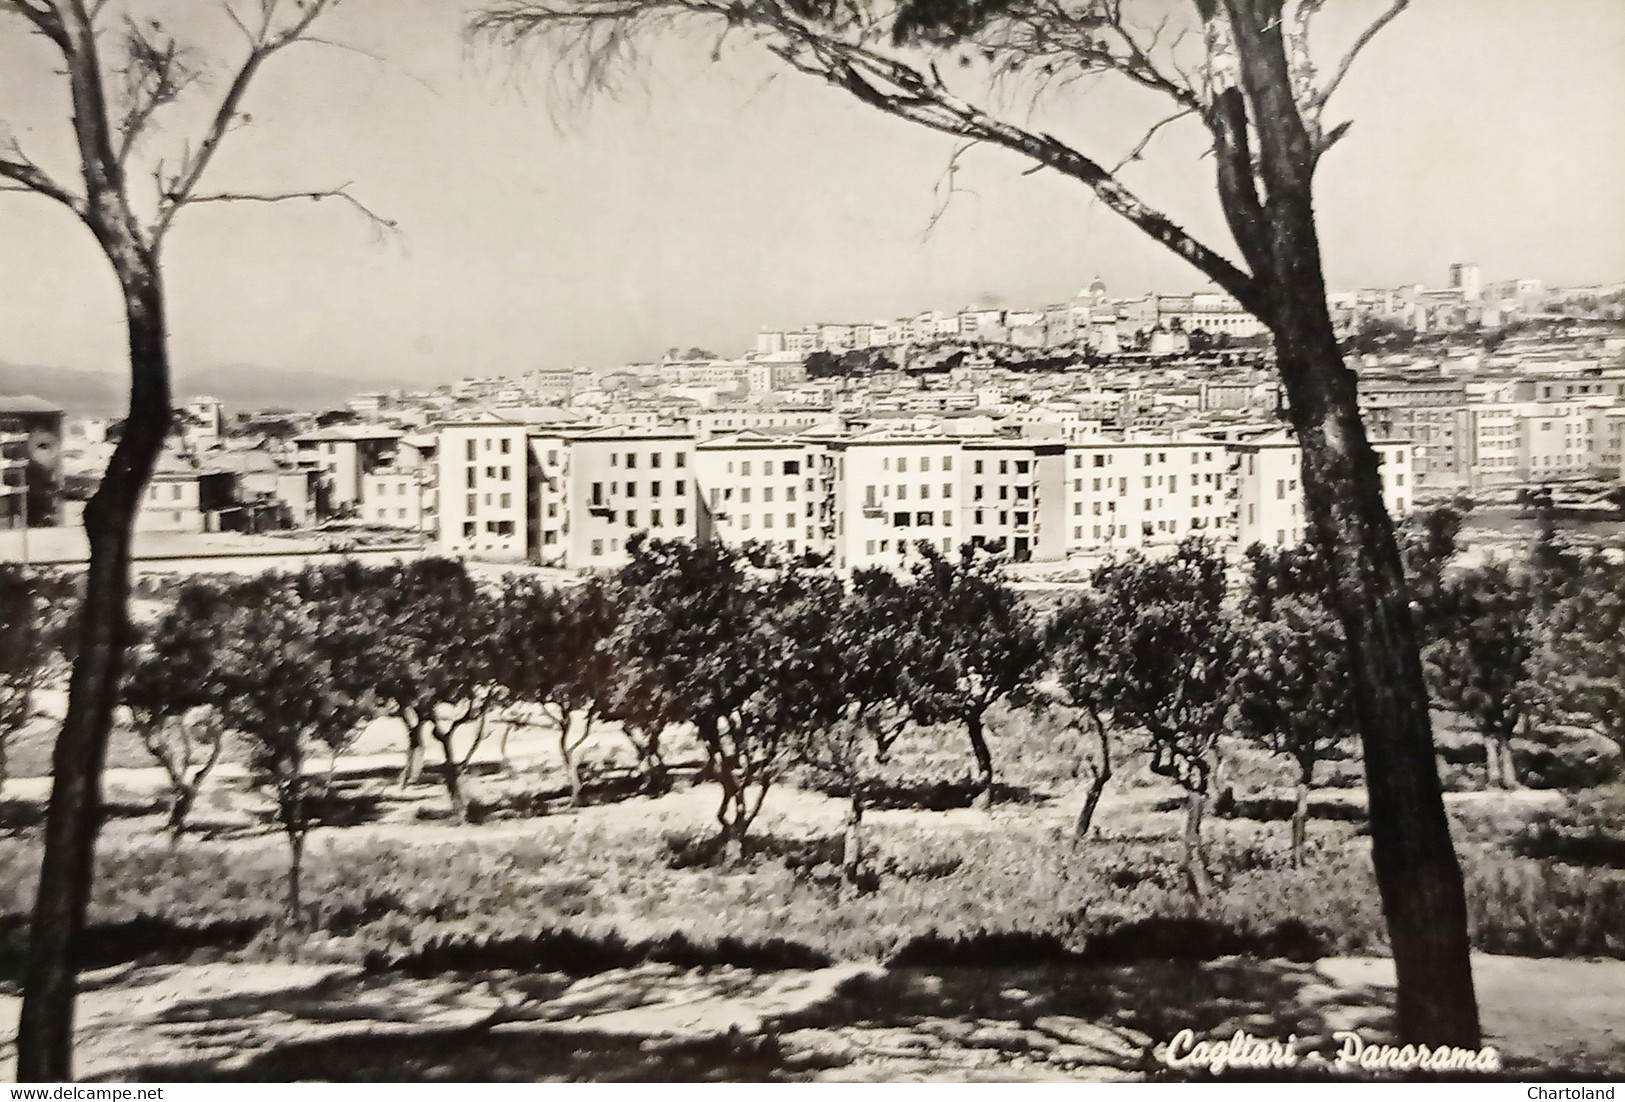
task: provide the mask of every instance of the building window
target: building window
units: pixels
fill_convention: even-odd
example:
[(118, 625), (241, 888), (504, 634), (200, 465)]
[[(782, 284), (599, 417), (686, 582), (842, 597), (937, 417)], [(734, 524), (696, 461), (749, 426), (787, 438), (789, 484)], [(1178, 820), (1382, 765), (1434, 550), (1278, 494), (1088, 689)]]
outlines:
[(626, 513), (626, 522), (627, 526), (635, 529), (637, 527), (636, 512), (635, 510), (628, 510)]
[(674, 455), (674, 466), (678, 468), (682, 468), (686, 467), (686, 453), (679, 452)]
[(973, 462), (973, 473), (979, 475), (984, 473), (984, 465), (983, 461), (978, 459)]
[(467, 494), (466, 512), (471, 513), (477, 511), (477, 494)]
[(662, 454), (657, 452), (650, 455), (650, 467), (654, 469), (659, 469), (662, 465)]
[(511, 508), (511, 493), (502, 493), (500, 496), (500, 507), (505, 508)]
[(591, 555), (595, 557), (603, 556), (604, 552), (604, 544), (602, 540), (593, 540), (591, 543)]
[(476, 458), (476, 441), (472, 439), (466, 440), (466, 459), (473, 462)]
[(741, 469), (740, 473), (743, 476), (749, 477), (752, 472), (752, 463), (749, 461), (742, 461), (740, 465)]
[(651, 527), (663, 527), (661, 510), (656, 509), (651, 511)]
[(635, 453), (626, 453), (625, 462), (625, 466), (627, 470), (636, 469), (637, 463), (637, 457)]
[(944, 456), (942, 460), (942, 470), (945, 472), (952, 472), (952, 456)]
[(500, 439), (500, 445), (499, 449), (502, 454), (506, 454), (510, 453), (511, 447), (511, 441), (507, 438)]
[(677, 526), (684, 526), (686, 523), (686, 509), (676, 509), (674, 512), (674, 521)]

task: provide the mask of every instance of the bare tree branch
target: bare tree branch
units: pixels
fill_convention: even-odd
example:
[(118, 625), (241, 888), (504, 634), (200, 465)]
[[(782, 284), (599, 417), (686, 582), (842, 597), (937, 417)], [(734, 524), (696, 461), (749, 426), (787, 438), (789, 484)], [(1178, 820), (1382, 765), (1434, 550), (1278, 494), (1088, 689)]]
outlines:
[(957, 187), (955, 182), (959, 167), (959, 159), (977, 144), (973, 141), (966, 141), (957, 145), (951, 154), (941, 176), (932, 189), (940, 198), (922, 234), (922, 240), (929, 237), (941, 219), (946, 213), (953, 196), (960, 193), (975, 194), (972, 190)]
[(1314, 110), (1318, 111), (1323, 108), (1349, 71), (1358, 55), (1383, 28), (1409, 6), (1410, 0), (1394, 0), (1391, 6), (1387, 9), (1361, 33), (1345, 55), (1328, 82), (1313, 96), (1311, 103)]
[(161, 30), (155, 22), (145, 24), (127, 17), (125, 37), (126, 64), (119, 74), (123, 77), (125, 108), (118, 125), (119, 143), (116, 156), (124, 166), (155, 114), (164, 107), (175, 102), (201, 75), (201, 70), (190, 64), (187, 51), (171, 36), (161, 39)]
[(252, 32), (253, 45), (227, 88), (196, 151), (187, 157), (178, 173), (164, 187), (159, 210), (149, 233), (153, 241), (161, 241), (179, 209), (190, 200), (199, 180), (213, 158), (223, 137), (236, 123), (241, 102), (250, 84), (264, 61), (278, 51), (299, 40), (334, 0), (304, 0), (299, 7), (299, 15), (286, 29), (274, 29), (278, 0), (260, 0), (261, 18), (258, 29)]
[(52, 199), (64, 205), (83, 219), (86, 213), (84, 199), (59, 184), (47, 173), (25, 158), (21, 158), (14, 145), (13, 151), (20, 159), (0, 159), (0, 176), (15, 181), (17, 186), (0, 189), (10, 191), (29, 191)]
[(331, 199), (342, 200), (364, 216), (379, 234), (400, 232), (398, 223), (379, 214), (359, 200), (347, 190), (353, 185), (348, 182), (336, 187), (322, 189), (273, 193), (225, 192), (192, 195), (187, 201), (189, 205), (208, 203), (275, 203), (303, 200), (318, 202)]
[(1115, 176), (1130, 164), (1140, 160), (1154, 137), (1163, 127), (1196, 113), (1196, 109), (1192, 107), (1185, 107), (1171, 115), (1167, 116), (1151, 126), (1136, 146), (1109, 171)]
[(66, 52), (69, 47), (67, 32), (60, 12), (51, 0), (3, 0), (0, 4), (0, 12), (11, 10), (20, 14), (32, 24), (37, 31), (49, 39), (60, 49)]

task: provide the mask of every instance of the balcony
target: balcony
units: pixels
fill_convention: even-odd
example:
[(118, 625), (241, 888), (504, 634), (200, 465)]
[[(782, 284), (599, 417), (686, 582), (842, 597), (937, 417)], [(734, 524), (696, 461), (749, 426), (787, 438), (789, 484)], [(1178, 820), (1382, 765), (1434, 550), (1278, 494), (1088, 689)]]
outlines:
[(865, 517), (873, 519), (884, 517), (885, 509), (883, 505), (879, 504), (865, 504), (862, 508), (862, 512)]

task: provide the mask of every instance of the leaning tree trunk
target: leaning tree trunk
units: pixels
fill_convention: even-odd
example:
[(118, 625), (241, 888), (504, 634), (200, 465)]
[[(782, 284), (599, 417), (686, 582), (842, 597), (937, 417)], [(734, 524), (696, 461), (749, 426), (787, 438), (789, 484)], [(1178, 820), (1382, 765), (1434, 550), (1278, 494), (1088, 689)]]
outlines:
[(425, 753), (425, 743), (422, 722), (403, 722), (406, 729), (406, 754), (398, 784), (403, 788), (416, 784), (421, 774)]
[(460, 825), (468, 821), (468, 806), (467, 797), (462, 784), (462, 775), (461, 763), (455, 754), (453, 744), (454, 734), (449, 732), (445, 733), (436, 730), (434, 736), (442, 751), (443, 756), (442, 775), (449, 798), (454, 821)]
[(30, 929), (22, 1011), (17, 1036), (19, 1081), (64, 1081), (71, 1077), (77, 945), (83, 926), (94, 870), (95, 848), (102, 817), (102, 770), (129, 641), (128, 604), (132, 530), (140, 499), (167, 432), (171, 411), (168, 354), (162, 288), (156, 256), (139, 246), (131, 246), (116, 262), (125, 299), (132, 382), (125, 429), (96, 493), (85, 507), (84, 522), (90, 550), (66, 715), (53, 754), (53, 785), (45, 829), (45, 846)]
[(985, 735), (982, 712), (973, 712), (966, 716), (967, 732), (979, 773), (979, 791), (975, 801), (976, 806), (985, 808), (991, 806), (994, 798), (994, 773), (990, 750)]
[(1097, 724), (1097, 732), (1100, 745), (1101, 756), (1075, 825), (1074, 839), (1082, 841), (1088, 834), (1104, 792), (1113, 774), (1109, 733), (1103, 724)]
[(1482, 1041), (1470, 962), (1465, 893), (1442, 799), (1417, 634), (1393, 526), (1384, 506), (1378, 460), (1368, 442), (1358, 407), (1355, 374), (1343, 364), (1330, 319), (1310, 188), (1318, 153), (1296, 105), (1282, 37), (1280, 0), (1232, 0), (1228, 5), (1258, 144), (1257, 174), (1267, 190), (1266, 208), (1249, 210), (1227, 199), (1227, 214), (1260, 279), (1263, 317), (1274, 337), (1278, 366), (1302, 453), (1302, 478), (1309, 531), (1331, 567), (1328, 600), (1344, 627), (1356, 682), (1355, 713), (1363, 744), (1374, 865), (1396, 968), (1398, 1035), (1403, 1042), (1475, 1047)]

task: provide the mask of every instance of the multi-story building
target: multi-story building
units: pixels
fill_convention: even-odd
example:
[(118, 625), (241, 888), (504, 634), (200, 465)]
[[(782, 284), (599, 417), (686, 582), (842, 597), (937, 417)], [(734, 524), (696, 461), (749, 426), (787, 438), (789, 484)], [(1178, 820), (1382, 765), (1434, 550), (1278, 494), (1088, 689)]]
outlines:
[[(538, 444), (559, 446), (559, 465), (543, 464), (543, 470), (557, 469), (563, 522), (559, 530), (563, 553), (555, 556), (544, 541), (539, 558), (577, 568), (615, 568), (628, 561), (626, 543), (633, 534), (646, 531), (651, 538), (695, 540), (701, 531), (693, 464), (694, 444), (692, 434), (604, 430), (540, 438)], [(554, 502), (542, 497), (543, 507)]]
[(940, 435), (902, 435), (883, 431), (831, 442), (836, 464), (836, 566), (845, 569), (899, 565), (916, 541), (928, 540), (947, 552), (963, 542), (959, 508), (957, 463), (961, 458), (961, 440)]
[(1362, 414), (1369, 433), (1383, 438), (1408, 440), (1416, 445), (1414, 477), (1419, 488), (1430, 490), (1464, 486), (1470, 481), (1469, 465), (1466, 461), (1468, 424), (1466, 384), (1458, 380), (1411, 380), (1361, 379), (1359, 398)]
[(539, 550), (535, 539), (535, 479), (531, 470), (530, 429), (524, 424), (491, 417), (482, 420), (442, 425), (437, 450), (440, 547), (443, 554), (506, 561), (523, 561)]
[(361, 505), (366, 477), (379, 469), (393, 464), (402, 433), (395, 429), (370, 425), (340, 425), (316, 430), (294, 438), (297, 460), (324, 472), (325, 484), (319, 512), (342, 515), (356, 512)]
[(241, 507), (237, 475), (230, 471), (200, 464), (192, 455), (166, 452), (158, 461), (145, 489), (134, 523), (136, 531), (204, 533), (243, 527), (237, 513)]
[(1129, 435), (1121, 439), (1100, 439), (1068, 448), (1069, 497), (1067, 545), (1072, 554), (1089, 555), (1120, 550), (1172, 547), (1193, 534), (1224, 541), (1231, 535), (1230, 462), (1225, 443), (1202, 436)]
[(64, 410), (54, 404), (30, 395), (0, 396), (0, 527), (46, 526), (58, 523), (61, 508), (62, 482), (61, 460)]
[[(1234, 475), (1236, 482), (1235, 545), (1239, 550), (1257, 543), (1269, 547), (1294, 547), (1306, 538), (1306, 521), (1301, 482), (1301, 450), (1291, 430), (1284, 429), (1227, 444), (1234, 459)], [(1399, 440), (1371, 440), (1380, 465), (1384, 504), (1390, 516), (1397, 519), (1407, 514), (1414, 505), (1413, 443)]]
[(1058, 439), (984, 437), (965, 440), (962, 459), (961, 528), (968, 542), (1008, 553), (1013, 561), (1057, 561), (1067, 557), (1065, 522), (1067, 513), (1066, 444)]
[(826, 462), (827, 448), (821, 441), (793, 435), (746, 432), (711, 439), (694, 446), (694, 475), (698, 486), (701, 514), (709, 532), (723, 542), (738, 547), (752, 542), (791, 554), (827, 554), (833, 549), (834, 517)]

